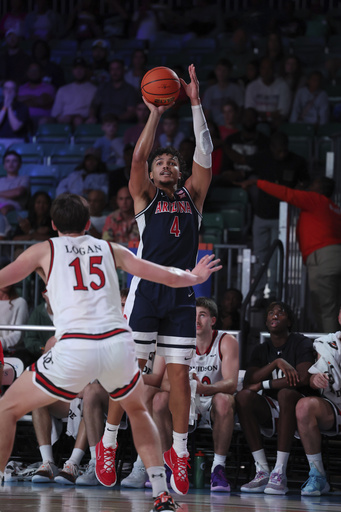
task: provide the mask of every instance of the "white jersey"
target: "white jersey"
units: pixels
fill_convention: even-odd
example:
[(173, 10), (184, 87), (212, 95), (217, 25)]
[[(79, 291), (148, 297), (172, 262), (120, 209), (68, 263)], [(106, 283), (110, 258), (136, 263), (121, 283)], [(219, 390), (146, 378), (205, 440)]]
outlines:
[(226, 333), (225, 331), (212, 330), (212, 342), (204, 354), (200, 354), (197, 347), (196, 349), (196, 353), (191, 366), (190, 367), (190, 371), (194, 371), (202, 383), (213, 384), (223, 379), (221, 369), (222, 356), (220, 348), (221, 340)]
[(311, 374), (322, 373), (327, 373), (329, 378), (329, 386), (323, 390), (323, 396), (330, 400), (339, 407), (341, 406), (341, 331), (325, 335), (314, 340), (314, 348), (320, 357), (314, 365), (308, 369)]
[(118, 280), (112, 246), (107, 242), (87, 235), (76, 237), (63, 236), (49, 240), (51, 248), (51, 262), (46, 287), (53, 312), (57, 340), (65, 333), (103, 334), (114, 329), (130, 330), (122, 314)]

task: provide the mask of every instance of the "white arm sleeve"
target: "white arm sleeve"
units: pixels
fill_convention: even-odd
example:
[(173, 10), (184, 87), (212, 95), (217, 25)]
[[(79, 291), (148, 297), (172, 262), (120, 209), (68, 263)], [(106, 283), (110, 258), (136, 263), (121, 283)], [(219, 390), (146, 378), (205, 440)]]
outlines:
[(192, 106), (193, 123), (194, 135), (195, 133), (196, 146), (193, 159), (197, 163), (201, 166), (205, 168), (210, 168), (212, 165), (212, 159), (211, 154), (213, 150), (213, 145), (210, 134), (204, 114), (203, 110), (201, 105)]

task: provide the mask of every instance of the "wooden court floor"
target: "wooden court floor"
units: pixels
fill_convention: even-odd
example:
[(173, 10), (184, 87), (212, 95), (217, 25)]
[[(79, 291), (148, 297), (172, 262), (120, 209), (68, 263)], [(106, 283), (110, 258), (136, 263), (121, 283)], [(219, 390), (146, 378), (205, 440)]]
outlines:
[[(32, 484), (28, 482), (9, 482), (0, 487), (0, 512), (126, 512), (149, 512), (152, 508), (152, 495), (150, 490), (120, 489), (120, 486), (110, 489), (103, 487), (74, 487), (59, 486), (55, 484)], [(298, 511), (317, 512), (341, 512), (341, 491), (335, 491), (326, 496), (313, 498), (301, 497), (298, 489), (292, 490), (285, 496), (247, 495), (235, 492), (230, 494), (222, 493), (212, 494), (208, 488), (203, 490), (190, 489), (188, 495), (182, 496), (173, 495), (179, 506), (178, 512), (283, 512), (287, 511), (294, 512)]]

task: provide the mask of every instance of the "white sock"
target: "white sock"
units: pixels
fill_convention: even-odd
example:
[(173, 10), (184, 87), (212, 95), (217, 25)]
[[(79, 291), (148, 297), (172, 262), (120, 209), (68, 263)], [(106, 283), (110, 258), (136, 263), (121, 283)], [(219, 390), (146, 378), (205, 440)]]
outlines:
[(323, 464), (322, 457), (322, 453), (316, 453), (318, 454), (306, 455), (311, 469), (312, 465), (314, 465), (321, 475), (325, 476), (326, 475), (325, 470)]
[(107, 422), (106, 423), (102, 440), (104, 447), (108, 448), (109, 447), (115, 448), (117, 443), (117, 437), (119, 426), (120, 425), (112, 425)]
[(224, 467), (225, 469), (226, 455), (221, 455), (214, 453), (214, 457), (212, 465), (211, 472), (213, 472), (216, 466), (220, 465)]
[(91, 460), (96, 460), (96, 445), (94, 446), (90, 446), (89, 448), (90, 452)]
[(173, 448), (178, 456), (179, 457), (183, 457), (188, 455), (187, 446), (188, 433), (178, 433), (174, 431), (173, 432)]
[(289, 457), (289, 452), (287, 452), (277, 451), (277, 456), (274, 471), (281, 474), (286, 474), (287, 465)]
[(156, 498), (160, 493), (164, 492), (168, 492), (165, 470), (164, 466), (153, 466), (155, 467), (150, 467), (146, 469), (148, 476), (152, 486), (152, 490), (153, 498)]
[(82, 459), (85, 453), (84, 451), (78, 448), (74, 448), (70, 457), (67, 462), (75, 465), (79, 466)]
[(270, 473), (268, 463), (266, 458), (264, 449), (261, 449), (251, 453), (255, 461), (255, 463), (262, 467), (262, 468), (266, 473)]
[(39, 449), (41, 454), (42, 462), (44, 463), (49, 462), (53, 462), (54, 464), (54, 458), (53, 454), (52, 445), (43, 445), (39, 447)]

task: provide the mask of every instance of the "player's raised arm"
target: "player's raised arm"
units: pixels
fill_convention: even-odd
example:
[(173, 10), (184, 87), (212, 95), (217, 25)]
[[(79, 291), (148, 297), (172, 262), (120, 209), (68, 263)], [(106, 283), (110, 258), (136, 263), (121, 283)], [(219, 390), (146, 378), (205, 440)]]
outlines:
[(116, 263), (118, 267), (125, 271), (147, 280), (166, 285), (171, 287), (178, 288), (196, 285), (206, 281), (214, 271), (215, 273), (223, 267), (219, 265), (220, 259), (213, 259), (215, 255), (207, 255), (203, 257), (191, 271), (184, 271), (175, 267), (168, 267), (160, 265), (138, 258), (130, 251), (124, 247), (118, 244), (111, 244), (114, 250)]
[(185, 186), (189, 191), (194, 202), (199, 211), (202, 212), (204, 201), (211, 182), (212, 174), (212, 159), (211, 155), (213, 150), (213, 145), (205, 117), (202, 108), (199, 91), (199, 82), (197, 78), (194, 65), (192, 63), (188, 69), (191, 81), (188, 85), (183, 79), (180, 79), (183, 86), (191, 102), (193, 119), (193, 126), (196, 142), (196, 146), (193, 159), (192, 174), (186, 182)]
[[(149, 109), (150, 113), (148, 120), (136, 144), (133, 155), (130, 178), (129, 185), (130, 192), (134, 200), (135, 212), (136, 214), (140, 211), (148, 204), (155, 194), (155, 188), (149, 177), (147, 161), (148, 159), (154, 144), (156, 131), (162, 114), (172, 106), (172, 104), (158, 107), (147, 101), (143, 97), (143, 100)], [(139, 201), (143, 201), (142, 205)]]

